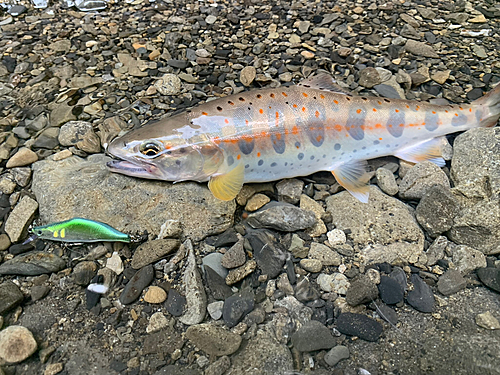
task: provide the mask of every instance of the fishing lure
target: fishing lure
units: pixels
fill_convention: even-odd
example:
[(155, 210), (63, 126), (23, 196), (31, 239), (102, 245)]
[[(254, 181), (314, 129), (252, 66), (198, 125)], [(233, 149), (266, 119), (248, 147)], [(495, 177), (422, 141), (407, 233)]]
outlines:
[(127, 234), (123, 233), (104, 223), (83, 218), (76, 217), (65, 221), (49, 224), (49, 225), (33, 227), (31, 231), (37, 238), (48, 240), (66, 242), (75, 242), (84, 243), (108, 241), (111, 242), (131, 242), (131, 237)]

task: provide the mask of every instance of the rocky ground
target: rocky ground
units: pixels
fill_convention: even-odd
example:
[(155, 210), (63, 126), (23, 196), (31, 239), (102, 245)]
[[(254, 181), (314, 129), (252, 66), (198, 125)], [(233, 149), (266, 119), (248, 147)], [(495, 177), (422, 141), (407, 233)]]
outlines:
[[(441, 169), (426, 162), (414, 166), (390, 157), (372, 161), (373, 177), (369, 204), (362, 204), (341, 189), (329, 173), (271, 183), (245, 186), (234, 203), (215, 200), (204, 184), (145, 181), (111, 173), (105, 169), (104, 143), (128, 130), (210, 99), (254, 88), (292, 84), (320, 70), (333, 74), (342, 85), (356, 93), (421, 100), (438, 99), (460, 104), (476, 99), (500, 81), (500, 6), (494, 0), (454, 1), (255, 1), (111, 1), (106, 8), (89, 13), (53, 0), (47, 8), (35, 9), (31, 3), (0, 4), (0, 217), (0, 374), (179, 374), (183, 375), (302, 374), (500, 374), (500, 172), (500, 132), (498, 128), (478, 129), (451, 136), (446, 152), (447, 166)], [(150, 234), (138, 244), (110, 243), (70, 247), (39, 240), (22, 246), (30, 223), (45, 224), (78, 216), (102, 221), (130, 234)], [(110, 290), (101, 296), (86, 289), (90, 283), (104, 283)]]

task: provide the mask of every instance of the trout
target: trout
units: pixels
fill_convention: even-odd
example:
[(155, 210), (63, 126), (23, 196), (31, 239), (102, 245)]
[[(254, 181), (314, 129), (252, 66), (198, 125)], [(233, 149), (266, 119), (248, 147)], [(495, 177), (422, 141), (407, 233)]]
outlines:
[(106, 151), (117, 159), (107, 163), (111, 171), (131, 176), (176, 182), (189, 180), (208, 183), (209, 188), (216, 198), (227, 201), (236, 197), (245, 182), (263, 182), (308, 175), (320, 171), (330, 171), (341, 186), (362, 202), (367, 202), (369, 197), (369, 175), (366, 166), (369, 159), (391, 155), (413, 163), (429, 160), (442, 167), (445, 163), (440, 153), (447, 134), (479, 127), (490, 127), (496, 124), (500, 116), (500, 85), (484, 96), (469, 104), (453, 105), (439, 105), (423, 102), (363, 96), (353, 96), (341, 89), (329, 75), (321, 74), (290, 87), (268, 88), (240, 93), (204, 103), (184, 112), (144, 126), (112, 141)]

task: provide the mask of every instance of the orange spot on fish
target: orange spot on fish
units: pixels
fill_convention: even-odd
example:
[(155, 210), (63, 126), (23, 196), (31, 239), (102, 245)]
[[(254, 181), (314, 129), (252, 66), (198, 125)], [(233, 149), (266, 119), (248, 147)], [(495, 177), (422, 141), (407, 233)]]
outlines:
[(458, 108), (461, 110), (463, 110), (463, 108), (461, 107)]
[(416, 111), (418, 111), (420, 108), (421, 107), (417, 105), (416, 107)]
[(284, 92), (282, 92), (282, 94), (284, 97), (288, 97), (288, 95)]
[(237, 156), (237, 160), (240, 160), (241, 159), (241, 155), (239, 153)]
[(320, 97), (321, 99), (325, 99), (325, 96), (321, 94), (320, 93)]
[(316, 137), (317, 142), (321, 142), (321, 141), (323, 137), (321, 135)]
[(394, 126), (391, 124), (389, 124), (388, 127), (391, 128)]
[(398, 113), (399, 113), (399, 109), (395, 109), (395, 112)]
[(404, 124), (399, 124), (399, 127), (404, 127)]
[(259, 109), (259, 113), (262, 114), (263, 114), (264, 110), (263, 112), (263, 109)]
[(377, 112), (377, 109), (375, 108), (373, 108), (373, 112)]
[(226, 119), (223, 121), (227, 124), (229, 124), (229, 120), (227, 119)]
[(296, 148), (299, 149), (301, 147), (298, 145), (296, 145)]
[(228, 104), (233, 105), (234, 105), (234, 102), (230, 101), (228, 101)]
[(380, 141), (384, 140), (382, 139), (384, 138), (379, 138)]
[(446, 110), (445, 109), (445, 113), (448, 113), (450, 111)]
[(318, 111), (315, 112), (315, 117), (319, 118), (320, 114), (320, 112)]
[(297, 108), (298, 107), (297, 104), (293, 104), (293, 108)]
[(342, 131), (342, 126), (338, 124), (334, 126), (335, 130), (339, 132)]
[(472, 112), (472, 108), (471, 109), (470, 107), (469, 112)]
[(309, 95), (303, 92), (302, 95), (307, 98), (308, 96)]
[(275, 94), (273, 93), (271, 93), (270, 96), (271, 98), (275, 98)]
[(257, 157), (260, 157), (261, 155), (261, 153), (259, 151), (257, 154)]
[(214, 143), (219, 144), (220, 144), (221, 141), (219, 137), (214, 137), (213, 140)]
[(305, 112), (306, 111), (306, 107), (302, 107), (302, 111)]
[(411, 107), (408, 105), (406, 105), (406, 108), (409, 109)]
[(377, 101), (378, 104), (381, 105), (382, 105), (382, 102), (381, 101)]
[(202, 115), (206, 116), (209, 114), (206, 112), (202, 112)]
[(297, 135), (299, 132), (299, 128), (297, 126), (293, 126), (292, 130), (292, 134)]
[(269, 133), (265, 131), (262, 131), (261, 133), (261, 137), (263, 137), (264, 138), (269, 136)]
[(280, 134), (282, 133), (277, 133), (275, 134), (276, 140), (281, 140), (282, 135)]
[(340, 103), (336, 100), (334, 100), (335, 105), (336, 104), (338, 104)]
[(432, 111), (432, 114), (436, 114), (436, 111)]
[(357, 109), (356, 113), (359, 114), (363, 111), (361, 109)]
[(378, 129), (382, 129), (383, 128), (382, 124), (379, 123), (375, 125), (375, 128)]
[(247, 120), (245, 120), (245, 124), (248, 126), (249, 125), (249, 121)]
[(453, 114), (457, 117), (458, 117), (458, 114), (457, 113)]

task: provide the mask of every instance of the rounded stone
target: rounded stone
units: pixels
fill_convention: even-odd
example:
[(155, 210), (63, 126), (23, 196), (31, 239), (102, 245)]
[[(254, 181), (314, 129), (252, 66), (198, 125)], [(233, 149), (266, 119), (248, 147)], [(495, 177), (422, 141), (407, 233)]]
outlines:
[(9, 168), (19, 167), (29, 165), (38, 160), (38, 158), (37, 154), (28, 148), (21, 148), (10, 158), (6, 164), (6, 167)]
[(218, 356), (229, 355), (235, 352), (240, 346), (242, 339), (240, 335), (231, 332), (219, 326), (212, 324), (197, 324), (199, 325), (194, 325), (188, 328), (186, 332), (186, 338), (194, 345), (208, 354)]
[(299, 264), (305, 270), (309, 272), (316, 273), (321, 271), (322, 267), (323, 266), (321, 261), (316, 259), (302, 259)]
[(349, 358), (350, 352), (349, 354), (349, 350), (346, 346), (340, 345), (338, 345), (334, 347), (327, 353), (326, 354), (324, 358), (326, 363), (332, 367), (336, 365), (340, 360)]
[(144, 300), (149, 303), (156, 304), (157, 304), (161, 303), (165, 301), (167, 297), (167, 294), (165, 290), (160, 287), (156, 286), (150, 286), (147, 291), (144, 297)]
[(34, 354), (37, 348), (37, 344), (31, 332), (26, 328), (22, 326), (10, 326), (0, 331), (0, 358), (9, 363), (18, 363), (28, 358), (33, 354)]

